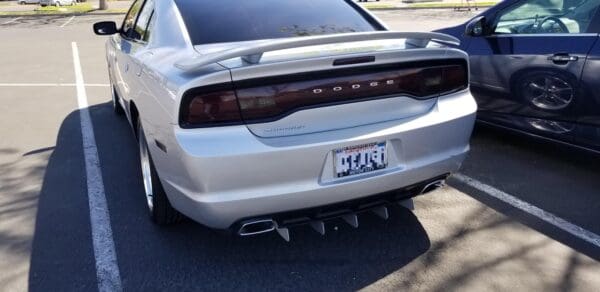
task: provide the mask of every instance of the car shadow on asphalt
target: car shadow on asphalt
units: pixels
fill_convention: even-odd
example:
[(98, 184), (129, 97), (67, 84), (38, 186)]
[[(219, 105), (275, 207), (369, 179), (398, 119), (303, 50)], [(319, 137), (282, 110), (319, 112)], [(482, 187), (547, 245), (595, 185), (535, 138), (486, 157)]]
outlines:
[[(597, 210), (600, 206), (600, 201), (597, 196), (600, 182), (596, 177), (600, 171), (600, 157), (596, 154), (565, 146), (516, 134), (491, 127), (478, 125), (471, 140), (472, 149), (461, 170), (462, 173), (494, 187), (532, 205), (596, 234), (600, 233), (600, 214)], [(567, 245), (576, 250), (600, 261), (600, 251), (597, 246), (576, 237), (538, 218), (459, 181), (451, 178), (449, 182), (451, 186), (472, 197), (491, 208), (526, 225), (531, 228)]]
[[(335, 220), (327, 223), (327, 234), (322, 236), (308, 227), (299, 227), (291, 230), (291, 242), (286, 242), (275, 233), (245, 238), (221, 234), (189, 220), (167, 227), (159, 227), (151, 223), (147, 213), (137, 158), (137, 145), (125, 118), (114, 116), (110, 102), (90, 107), (102, 172), (119, 267), (124, 288), (131, 290), (247, 290), (265, 289), (356, 290), (364, 287), (405, 266), (429, 250), (431, 244), (426, 231), (413, 213), (399, 206), (391, 210), (391, 218), (385, 221), (372, 214), (360, 215), (360, 228), (354, 229), (342, 221)], [(56, 145), (48, 163), (39, 199), (35, 233), (32, 248), (29, 287), (31, 291), (64, 290), (94, 290), (96, 283), (95, 266), (91, 235), (79, 113), (75, 111), (68, 115), (61, 126)]]
[(91, 234), (82, 144), (79, 112), (75, 111), (69, 114), (61, 124), (54, 149), (48, 160), (41, 190), (38, 199), (36, 220), (31, 250), (29, 278), (29, 290), (34, 291), (46, 291), (50, 290), (63, 291), (81, 290), (90, 291), (97, 289), (93, 250), (91, 242)]
[[(274, 233), (246, 238), (225, 235), (188, 220), (169, 227), (158, 227), (149, 220), (142, 190), (136, 142), (125, 118), (115, 116), (109, 102), (90, 107), (99, 155), (116, 251), (123, 287), (128, 290), (356, 290), (373, 285), (404, 290), (433, 281), (429, 269), (451, 272), (438, 282), (429, 285), (440, 291), (450, 287), (458, 288), (508, 262), (516, 261), (529, 268), (535, 274), (546, 257), (537, 258), (539, 252), (553, 242), (549, 239), (521, 245), (520, 238), (505, 238), (509, 242), (514, 241), (516, 248), (493, 258), (463, 258), (448, 263), (448, 255), (461, 255), (457, 251), (479, 234), (498, 230), (511, 224), (512, 213), (492, 202), (483, 202), (511, 218), (485, 215), (490, 212), (483, 204), (454, 224), (444, 223), (446, 235), (432, 243), (420, 220), (411, 212), (400, 207), (391, 209), (391, 218), (385, 221), (372, 214), (360, 215), (360, 228), (354, 229), (339, 220), (328, 222), (326, 235), (322, 236), (306, 226), (291, 229), (292, 242), (287, 243)], [(28, 288), (33, 291), (95, 290), (97, 283), (94, 254), (92, 245), (79, 112), (74, 110), (62, 123), (55, 148), (48, 162), (39, 199), (35, 233), (32, 246)], [(557, 284), (568, 290), (579, 279), (576, 272), (583, 267), (581, 255), (574, 251)], [(434, 210), (442, 208), (449, 214), (459, 206), (436, 205), (433, 197), (427, 204)], [(531, 227), (560, 240), (551, 231), (525, 223)], [(474, 227), (463, 222), (480, 222)], [(478, 199), (476, 192), (467, 191)], [(451, 267), (457, 263), (465, 266)]]

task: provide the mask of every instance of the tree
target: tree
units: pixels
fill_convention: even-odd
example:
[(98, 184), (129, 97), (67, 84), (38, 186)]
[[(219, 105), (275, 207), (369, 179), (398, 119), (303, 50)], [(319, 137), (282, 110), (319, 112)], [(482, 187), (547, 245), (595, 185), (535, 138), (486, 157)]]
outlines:
[(99, 0), (99, 9), (102, 10), (106, 10), (108, 9), (107, 0)]

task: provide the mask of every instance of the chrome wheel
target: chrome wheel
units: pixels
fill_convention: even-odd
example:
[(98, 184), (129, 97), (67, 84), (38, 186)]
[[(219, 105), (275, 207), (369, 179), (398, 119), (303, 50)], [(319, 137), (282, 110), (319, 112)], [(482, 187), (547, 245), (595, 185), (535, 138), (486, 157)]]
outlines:
[(558, 110), (563, 109), (570, 105), (574, 98), (574, 91), (571, 85), (567, 82), (560, 78), (552, 76), (541, 76), (530, 81), (526, 84), (525, 91), (525, 95), (536, 107), (548, 110)]
[(154, 207), (153, 200), (154, 193), (153, 186), (151, 166), (150, 157), (146, 140), (141, 125), (138, 126), (139, 129), (138, 134), (139, 147), (141, 166), (144, 188), (148, 207), (151, 213)]

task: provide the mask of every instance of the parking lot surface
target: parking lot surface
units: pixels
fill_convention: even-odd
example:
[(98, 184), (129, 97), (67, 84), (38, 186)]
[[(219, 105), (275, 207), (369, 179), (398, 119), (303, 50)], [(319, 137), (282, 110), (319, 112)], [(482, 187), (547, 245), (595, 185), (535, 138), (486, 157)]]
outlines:
[[(291, 229), (291, 242), (287, 243), (274, 234), (245, 238), (223, 235), (188, 220), (171, 227), (157, 227), (148, 220), (139, 171), (136, 143), (125, 119), (112, 114), (104, 51), (104, 38), (93, 35), (90, 24), (102, 20), (120, 20), (123, 16), (24, 17), (7, 23), (11, 18), (0, 18), (0, 102), (0, 291), (93, 291), (99, 287), (96, 267), (103, 257), (95, 253), (90, 210), (86, 164), (82, 142), (81, 99), (88, 101), (101, 180), (106, 200), (112, 234), (105, 243), (114, 245), (116, 263), (110, 265), (119, 276), (118, 288), (137, 291), (146, 290), (407, 290), (444, 291), (448, 290), (595, 291), (600, 287), (600, 205), (599, 188), (600, 157), (594, 155), (478, 126), (472, 141), (472, 150), (460, 173), (449, 180), (449, 186), (416, 199), (414, 212), (398, 207), (392, 210), (390, 219), (385, 221), (371, 214), (360, 215), (360, 228), (354, 229), (341, 220), (327, 223), (325, 237), (308, 228)], [(420, 11), (386, 11), (377, 14), (395, 30), (429, 30), (460, 23), (474, 15), (468, 12)], [(80, 63), (81, 76), (76, 75)]]

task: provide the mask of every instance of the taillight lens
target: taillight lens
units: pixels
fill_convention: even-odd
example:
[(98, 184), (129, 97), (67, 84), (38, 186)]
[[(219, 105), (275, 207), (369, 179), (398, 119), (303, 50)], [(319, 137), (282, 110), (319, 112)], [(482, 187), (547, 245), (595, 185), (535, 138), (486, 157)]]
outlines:
[(299, 109), (325, 105), (350, 102), (374, 98), (382, 98), (403, 95), (410, 96), (416, 99), (427, 99), (454, 92), (467, 88), (468, 80), (466, 65), (442, 65), (420, 68), (405, 68), (380, 72), (336, 77), (322, 76), (313, 76), (314, 80), (298, 81), (289, 81), (263, 86), (248, 86), (237, 90), (242, 116), (246, 122), (264, 122), (280, 118)]
[(349, 71), (316, 72), (299, 76), (280, 76), (237, 82), (234, 89), (232, 84), (204, 87), (189, 90), (184, 95), (180, 112), (180, 125), (184, 128), (210, 127), (274, 121), (301, 109), (372, 99), (392, 97), (405, 95), (417, 99), (427, 99), (468, 88), (468, 72), (466, 62), (460, 60), (459, 62), (422, 64), (411, 66), (402, 63), (396, 68), (389, 67), (381, 68), (350, 68)]
[(180, 123), (182, 127), (208, 127), (220, 125), (231, 125), (242, 124), (242, 120), (235, 92), (231, 89), (212, 91), (200, 89), (201, 90), (191, 90), (185, 94), (182, 101), (182, 105), (180, 113)]
[(462, 90), (467, 88), (469, 80), (468, 71), (465, 66), (454, 65), (452, 66), (447, 66), (443, 67), (442, 78), (443, 81), (439, 91), (442, 93), (447, 93)]

